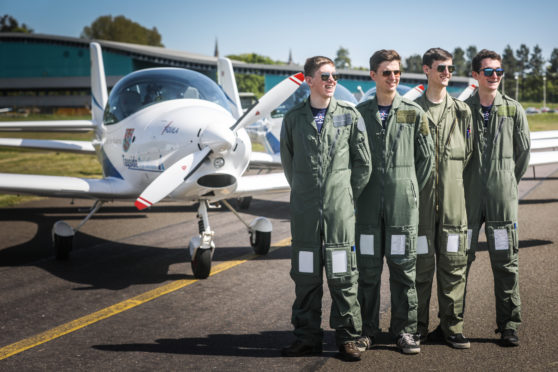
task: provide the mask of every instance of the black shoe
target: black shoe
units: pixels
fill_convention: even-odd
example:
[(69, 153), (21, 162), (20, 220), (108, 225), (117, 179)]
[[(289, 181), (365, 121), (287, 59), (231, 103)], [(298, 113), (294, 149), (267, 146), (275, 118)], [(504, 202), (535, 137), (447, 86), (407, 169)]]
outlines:
[(420, 345), (422, 343), (427, 341), (428, 336), (428, 332), (422, 333), (423, 332), (419, 332), (414, 334), (413, 333), (413, 338), (416, 343)]
[[(505, 330), (501, 332), (501, 342), (502, 346), (512, 347), (517, 346), (519, 346), (519, 341), (518, 336), (516, 331), (512, 329), (505, 329)], [(497, 329), (496, 333), (500, 332)]]
[(463, 336), (463, 334), (454, 334), (456, 335), (451, 335), (445, 338), (445, 342), (452, 347), (456, 349), (469, 349), (470, 347), (470, 343), (468, 339)]
[(355, 341), (349, 341), (339, 346), (339, 350), (341, 358), (342, 359), (346, 361), (359, 361), (361, 358), (361, 353), (359, 350)]
[(443, 342), (445, 337), (440, 325), (438, 325), (438, 327), (433, 331), (428, 334), (427, 339), (428, 341), (435, 342)]
[(311, 355), (318, 355), (322, 353), (322, 344), (308, 344), (304, 343), (300, 340), (295, 340), (291, 345), (282, 349), (281, 352), (282, 355), (288, 357), (295, 357)]

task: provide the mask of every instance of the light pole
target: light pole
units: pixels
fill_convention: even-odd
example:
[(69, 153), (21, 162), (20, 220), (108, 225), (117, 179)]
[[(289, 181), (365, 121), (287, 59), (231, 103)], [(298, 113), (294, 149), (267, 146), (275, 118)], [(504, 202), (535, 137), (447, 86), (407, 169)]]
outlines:
[(543, 108), (546, 108), (546, 75), (547, 74), (543, 73)]
[(515, 80), (516, 82), (515, 99), (517, 102), (518, 100), (518, 93), (519, 91), (518, 86), (519, 78), (518, 80), (519, 74), (519, 73), (515, 72), (517, 73), (514, 73)]

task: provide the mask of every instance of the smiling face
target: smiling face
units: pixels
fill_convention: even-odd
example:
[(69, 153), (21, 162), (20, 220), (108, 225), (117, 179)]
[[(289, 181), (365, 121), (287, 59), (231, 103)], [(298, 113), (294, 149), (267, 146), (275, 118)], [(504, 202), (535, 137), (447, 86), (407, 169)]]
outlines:
[(400, 79), (400, 62), (396, 60), (392, 61), (385, 61), (379, 64), (376, 71), (370, 71), (370, 75), (372, 79), (376, 82), (376, 90), (377, 94), (382, 95), (391, 95), (396, 93), (396, 89), (399, 83)]
[(479, 71), (472, 71), (472, 77), (478, 81), (479, 86), (479, 90), (486, 92), (493, 92), (497, 90), (501, 81), (502, 76), (498, 76), (495, 72), (490, 76), (485, 76), (483, 69), (488, 68), (496, 69), (501, 68), (501, 62), (496, 59), (488, 58), (484, 58), (481, 62)]
[[(445, 60), (437, 60), (433, 62), (431, 68), (427, 65), (423, 65), (423, 72), (427, 75), (428, 81), (428, 85), (433, 87), (442, 88), (447, 87), (452, 76), (452, 73), (449, 72), (448, 66), (452, 65), (452, 59), (447, 59)], [(444, 66), (443, 71), (439, 73), (438, 69), (440, 66)]]
[[(312, 76), (306, 76), (305, 79), (310, 89), (310, 95), (320, 99), (325, 100), (330, 99), (334, 94), (337, 82), (333, 78), (332, 74), (336, 73), (334, 65), (327, 63), (328, 64), (323, 64), (320, 68), (316, 70)], [(329, 75), (327, 81), (322, 80), (322, 74)]]

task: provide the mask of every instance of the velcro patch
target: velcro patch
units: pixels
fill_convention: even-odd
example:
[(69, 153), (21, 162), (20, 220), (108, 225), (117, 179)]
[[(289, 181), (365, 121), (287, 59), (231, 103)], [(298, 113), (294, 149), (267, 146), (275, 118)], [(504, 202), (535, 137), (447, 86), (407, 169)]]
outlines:
[(415, 122), (417, 113), (415, 111), (411, 110), (398, 110), (397, 112), (396, 119), (397, 123), (413, 123)]
[(428, 120), (426, 116), (427, 115), (423, 115), (420, 125), (420, 133), (424, 136), (426, 136), (430, 134), (429, 129)]
[(333, 123), (334, 127), (337, 127), (348, 126), (352, 124), (352, 116), (349, 112), (344, 114), (334, 115), (333, 118)]
[(514, 117), (516, 114), (516, 107), (514, 106), (509, 106), (506, 105), (498, 107), (498, 115), (501, 116)]

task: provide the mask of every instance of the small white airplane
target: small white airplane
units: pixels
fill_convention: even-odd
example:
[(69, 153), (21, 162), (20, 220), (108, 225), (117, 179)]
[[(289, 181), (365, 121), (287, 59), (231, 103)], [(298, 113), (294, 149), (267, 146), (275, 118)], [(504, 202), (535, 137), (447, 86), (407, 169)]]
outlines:
[[(96, 154), (103, 168), (103, 179), (0, 173), (0, 193), (30, 194), (53, 197), (86, 198), (96, 200), (86, 218), (75, 229), (63, 221), (55, 222), (52, 231), (54, 248), (58, 259), (68, 259), (74, 234), (106, 202), (118, 199), (135, 200), (135, 205), (140, 211), (166, 198), (190, 202), (200, 202), (198, 210), (200, 233), (189, 241), (189, 249), (193, 273), (196, 278), (205, 278), (209, 275), (215, 246), (207, 212), (209, 203), (220, 201), (240, 217), (226, 200), (265, 193), (290, 190), (283, 172), (258, 175), (244, 175), (251, 161), (252, 145), (244, 126), (256, 121), (276, 107), (295, 91), (304, 80), (303, 73), (292, 75), (277, 85), (261, 98), (258, 103), (243, 114), (231, 62), (223, 57), (218, 60), (218, 77), (221, 87), (207, 77), (197, 72), (178, 68), (156, 68), (137, 71), (122, 78), (113, 88), (108, 97), (101, 49), (99, 43), (91, 43), (92, 120), (29, 122), (0, 122), (0, 131), (95, 131), (93, 142), (19, 139), (0, 139), (0, 146), (54, 150)], [(257, 254), (266, 254), (270, 247), (272, 225), (266, 217), (258, 217), (249, 224), (241, 220), (248, 227), (251, 245)]]

